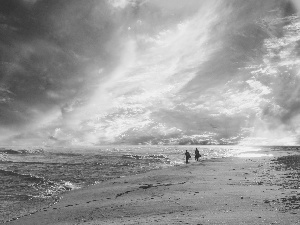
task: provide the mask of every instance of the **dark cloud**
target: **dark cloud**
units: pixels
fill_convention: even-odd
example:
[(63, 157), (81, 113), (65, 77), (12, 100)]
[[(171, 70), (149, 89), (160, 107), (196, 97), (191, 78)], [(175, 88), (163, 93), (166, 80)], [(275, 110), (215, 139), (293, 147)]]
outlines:
[[(198, 142), (227, 143), (236, 143), (246, 135), (256, 135), (248, 131), (257, 125), (275, 130), (281, 128), (297, 132), (297, 127), (292, 124), (298, 121), (299, 107), (299, 85), (297, 61), (299, 50), (295, 40), (299, 42), (297, 26), (296, 9), (290, 1), (269, 0), (206, 1), (191, 0), (187, 2), (171, 0), (136, 1), (62, 0), (0, 0), (0, 125), (4, 135), (8, 130), (10, 142), (28, 140), (37, 143), (44, 141), (64, 145), (75, 142), (96, 144), (117, 142), (124, 143), (156, 143), (176, 141), (180, 143), (188, 143), (195, 137)], [(270, 68), (277, 71), (272, 73)]]
[[(109, 71), (118, 59), (118, 47), (122, 44), (114, 37), (118, 27), (109, 17), (113, 15), (105, 1), (96, 1), (92, 0), (84, 1), (69, 0), (38, 1), (34, 3), (29, 1), (14, 0), (10, 1), (1, 1), (0, 18), (0, 57), (1, 61), (0, 68), (1, 73), (0, 78), (1, 84), (5, 85), (12, 94), (9, 107), (2, 106), (5, 116), (0, 121), (1, 125), (10, 123), (25, 124), (35, 118), (30, 112), (33, 108), (44, 113), (52, 107), (63, 105), (84, 92), (90, 91), (86, 87), (100, 78), (96, 72), (101, 68)], [(22, 116), (18, 116), (21, 112)]]

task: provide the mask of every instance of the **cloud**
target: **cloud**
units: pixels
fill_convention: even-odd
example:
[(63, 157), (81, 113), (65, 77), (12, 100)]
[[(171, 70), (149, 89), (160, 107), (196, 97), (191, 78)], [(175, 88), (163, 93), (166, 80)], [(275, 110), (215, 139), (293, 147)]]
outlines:
[[(21, 0), (5, 5), (6, 9), (1, 11), (0, 20), (5, 26), (0, 26), (0, 45), (2, 62), (0, 66), (1, 74), (0, 104), (2, 115), (0, 119), (3, 137), (10, 143), (37, 143), (63, 145), (91, 145), (113, 143), (214, 143), (238, 143), (242, 140), (273, 140), (283, 135), (298, 137), (299, 130), (297, 125), (299, 110), (298, 30), (299, 18), (287, 9), (287, 3), (272, 1), (233, 1), (229, 2), (217, 1), (130, 1), (120, 0), (94, 1), (90, 0), (54, 1), (39, 0), (27, 2), (35, 7), (25, 7)], [(17, 13), (12, 9), (19, 5)]]
[(114, 8), (118, 8), (123, 9), (129, 5), (132, 5), (136, 2), (132, 0), (108, 0), (108, 1)]

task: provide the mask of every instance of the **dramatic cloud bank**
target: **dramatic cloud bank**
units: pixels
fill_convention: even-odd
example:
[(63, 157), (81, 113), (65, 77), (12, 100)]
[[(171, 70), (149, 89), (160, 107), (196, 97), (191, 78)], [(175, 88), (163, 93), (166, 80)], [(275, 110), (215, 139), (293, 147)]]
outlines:
[(298, 1), (278, 0), (234, 0), (230, 1), (212, 0), (203, 1), (195, 0), (60, 0), (2, 0), (0, 10), (0, 80), (0, 140), (3, 145), (39, 145), (62, 146), (116, 144), (245, 144), (292, 145), (300, 143), (300, 60), (299, 56), (300, 26)]

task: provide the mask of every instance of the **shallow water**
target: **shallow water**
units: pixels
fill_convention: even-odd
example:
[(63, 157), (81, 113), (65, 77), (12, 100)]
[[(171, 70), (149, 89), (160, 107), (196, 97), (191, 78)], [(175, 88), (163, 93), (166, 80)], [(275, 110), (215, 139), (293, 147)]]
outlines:
[[(91, 185), (106, 180), (128, 175), (142, 173), (150, 170), (179, 165), (184, 163), (184, 152), (187, 148), (193, 154), (196, 146), (104, 146), (95, 148), (79, 148), (43, 149), (34, 150), (30, 149), (4, 148), (0, 149), (0, 193), (0, 221), (6, 221), (12, 218), (33, 212), (39, 208), (51, 204), (59, 200), (60, 195), (66, 191)], [(234, 146), (203, 146), (198, 148), (202, 156), (201, 160), (234, 156), (242, 156), (246, 152), (263, 156), (271, 151), (298, 151), (298, 147), (256, 147)]]

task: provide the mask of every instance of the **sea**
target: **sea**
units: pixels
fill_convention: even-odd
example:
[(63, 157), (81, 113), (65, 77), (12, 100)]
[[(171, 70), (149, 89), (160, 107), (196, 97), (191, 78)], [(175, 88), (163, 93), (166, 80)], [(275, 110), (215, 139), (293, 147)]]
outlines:
[(152, 170), (161, 169), (174, 166), (179, 166), (185, 163), (184, 153), (187, 149), (193, 157), (196, 147), (198, 148), (202, 156), (199, 162), (195, 162), (193, 158), (190, 163), (200, 163), (206, 160), (217, 158), (241, 156), (249, 157), (249, 152), (255, 153), (259, 156), (271, 151), (276, 150), (286, 151), (291, 150), (299, 151), (299, 147), (257, 147), (235, 146), (155, 146), (151, 145), (143, 146), (136, 145), (134, 146), (111, 146), (89, 147), (65, 148), (35, 148), (5, 147), (0, 148), (0, 223), (4, 223), (11, 220), (37, 211), (42, 208), (56, 203), (65, 192), (86, 187), (92, 185), (111, 179), (143, 173)]

